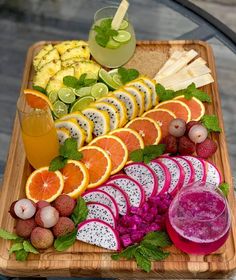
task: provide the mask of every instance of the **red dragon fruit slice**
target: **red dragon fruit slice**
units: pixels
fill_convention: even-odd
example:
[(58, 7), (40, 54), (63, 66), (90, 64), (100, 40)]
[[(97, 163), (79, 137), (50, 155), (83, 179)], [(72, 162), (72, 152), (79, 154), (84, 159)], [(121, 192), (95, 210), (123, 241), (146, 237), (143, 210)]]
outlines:
[(198, 181), (204, 183), (206, 182), (206, 168), (204, 162), (201, 158), (199, 158), (192, 156), (180, 156), (183, 158), (191, 162), (194, 168), (195, 174), (195, 181), (193, 182), (197, 182)]
[(119, 233), (108, 224), (98, 219), (89, 219), (79, 224), (78, 229), (77, 236), (77, 240), (78, 240), (105, 248), (106, 249), (118, 251), (121, 249), (119, 237)]
[(116, 185), (122, 189), (127, 195), (129, 199), (130, 206), (139, 207), (144, 203), (145, 199), (145, 194), (143, 189), (141, 185), (136, 181), (126, 175), (114, 175), (116, 176), (112, 176), (107, 183), (108, 184), (110, 184), (111, 183)]
[(208, 183), (216, 187), (218, 187), (222, 182), (222, 178), (221, 174), (218, 169), (213, 163), (206, 160), (203, 160), (204, 164), (205, 162), (206, 172), (206, 183)]
[(113, 197), (116, 202), (118, 206), (119, 214), (122, 215), (126, 215), (130, 207), (129, 200), (129, 199), (126, 193), (119, 187), (113, 184), (101, 185), (98, 189), (103, 191), (107, 193), (112, 197)]
[(161, 194), (167, 192), (168, 188), (169, 190), (170, 182), (170, 173), (168, 169), (163, 163), (159, 162), (152, 160), (148, 165), (154, 172), (157, 178), (158, 182), (158, 190), (157, 194)]
[(105, 205), (109, 207), (113, 214), (116, 219), (117, 219), (119, 214), (118, 209), (117, 203), (115, 201), (109, 194), (101, 190), (92, 190), (84, 193), (82, 196), (86, 203), (87, 202), (97, 202)]
[(157, 158), (157, 161), (162, 162), (168, 168), (171, 177), (170, 184), (169, 188), (167, 192), (174, 196), (183, 185), (185, 176), (183, 169), (179, 163), (174, 159), (170, 157), (166, 156), (165, 156)]
[(116, 228), (116, 220), (110, 208), (103, 204), (95, 202), (89, 202), (88, 204), (87, 202), (88, 212), (87, 220), (90, 219), (98, 219), (103, 221), (109, 224), (112, 228)]
[(143, 188), (147, 199), (152, 196), (156, 195), (158, 191), (158, 183), (157, 178), (155, 174), (151, 168), (145, 164), (141, 163), (130, 163), (124, 167), (124, 171), (128, 176), (132, 178), (139, 183)]
[(186, 159), (178, 156), (174, 157), (174, 159), (179, 162), (179, 163), (182, 167), (185, 175), (184, 182), (183, 186), (186, 186), (194, 182), (195, 178), (195, 172), (192, 163)]

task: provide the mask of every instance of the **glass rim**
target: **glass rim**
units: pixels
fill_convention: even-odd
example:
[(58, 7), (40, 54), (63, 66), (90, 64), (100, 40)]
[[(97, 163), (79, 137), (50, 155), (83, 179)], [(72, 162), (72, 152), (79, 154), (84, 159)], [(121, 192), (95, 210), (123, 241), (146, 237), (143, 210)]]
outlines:
[[(120, 5), (109, 5), (111, 6), (106, 6), (97, 10), (94, 15), (94, 22), (96, 22), (96, 18), (97, 14), (104, 10), (109, 9), (116, 9), (117, 10), (119, 6)], [(124, 18), (128, 16), (128, 12), (127, 11)]]
[[(21, 113), (22, 114), (31, 114), (32, 112), (39, 113), (48, 112), (49, 108), (50, 109), (47, 105), (45, 108), (46, 109), (32, 108), (28, 105), (27, 105), (25, 96), (23, 95), (25, 94), (22, 94), (18, 97), (16, 105), (17, 111)], [(26, 111), (26, 109), (27, 107), (31, 109), (31, 110)], [(21, 104), (22, 103), (24, 104)]]

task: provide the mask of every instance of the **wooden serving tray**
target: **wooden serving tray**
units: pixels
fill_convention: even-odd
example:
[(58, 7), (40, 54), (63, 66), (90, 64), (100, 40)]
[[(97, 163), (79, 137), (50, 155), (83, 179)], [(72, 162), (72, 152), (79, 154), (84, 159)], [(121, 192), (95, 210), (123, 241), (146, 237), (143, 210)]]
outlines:
[[(236, 267), (236, 251), (235, 247), (236, 235), (236, 225), (234, 216), (236, 212), (232, 178), (222, 116), (221, 103), (219, 95), (213, 54), (210, 46), (203, 42), (199, 41), (139, 41), (134, 55), (127, 65), (127, 67), (133, 67), (139, 70), (143, 74), (153, 77), (168, 58), (173, 51), (194, 49), (199, 53), (202, 58), (206, 60), (212, 72), (213, 77), (216, 82), (203, 88), (212, 98), (212, 103), (206, 106), (206, 112), (210, 114), (215, 113), (219, 119), (220, 125), (223, 130), (220, 134), (215, 133), (213, 137), (217, 142), (219, 147), (212, 160), (220, 170), (223, 176), (224, 181), (228, 182), (231, 186), (228, 198), (232, 214), (232, 229), (225, 245), (216, 252), (207, 256), (192, 256), (182, 253), (173, 246), (169, 250), (172, 254), (164, 261), (152, 263), (152, 271), (149, 273), (142, 272), (133, 261), (112, 261), (110, 251), (87, 244), (79, 242), (65, 252), (60, 253), (51, 248), (39, 255), (30, 254), (27, 262), (17, 262), (14, 256), (9, 257), (8, 250), (10, 246), (10, 242), (4, 240), (0, 240), (0, 273), (11, 276), (74, 276), (87, 277), (136, 278), (142, 279), (163, 277), (174, 278), (219, 278), (231, 274)], [(14, 229), (14, 221), (8, 213), (8, 209), (13, 201), (25, 196), (24, 191), (25, 182), (32, 170), (26, 159), (20, 132), (21, 134), (18, 118), (16, 116), (4, 178), (0, 203), (1, 207), (0, 216), (0, 227), (12, 232)], [(31, 87), (34, 71), (32, 65), (32, 60), (36, 52), (46, 44), (56, 42), (38, 42), (29, 49), (26, 61), (22, 85), (22, 90), (27, 87)]]

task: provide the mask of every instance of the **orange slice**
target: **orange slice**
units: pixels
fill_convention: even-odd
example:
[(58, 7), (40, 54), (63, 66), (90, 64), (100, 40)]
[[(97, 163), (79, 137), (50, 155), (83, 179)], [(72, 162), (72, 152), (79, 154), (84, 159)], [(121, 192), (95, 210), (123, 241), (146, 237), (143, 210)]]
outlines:
[(169, 134), (168, 129), (169, 124), (172, 120), (176, 118), (175, 114), (171, 111), (166, 109), (153, 109), (143, 114), (143, 117), (147, 117), (157, 122), (160, 126), (162, 134), (162, 138), (163, 138)]
[(105, 136), (96, 137), (89, 145), (94, 145), (99, 147), (106, 151), (110, 157), (112, 165), (111, 175), (115, 174), (121, 170), (125, 165), (127, 161), (128, 157), (128, 150), (125, 144), (121, 139), (116, 136), (109, 135), (105, 135)]
[(191, 119), (192, 121), (196, 121), (200, 120), (205, 113), (205, 107), (203, 103), (198, 99), (194, 97), (193, 97), (189, 100), (187, 99), (183, 96), (179, 96), (174, 99), (184, 102), (187, 106), (188, 106), (191, 112)]
[(83, 154), (83, 158), (81, 160), (85, 165), (88, 170), (89, 176), (89, 183), (87, 188), (93, 188), (100, 185), (101, 184), (107, 180), (111, 173), (112, 167), (111, 159), (110, 158), (107, 152), (105, 152), (102, 148), (95, 146), (86, 146), (78, 150)]
[(161, 136), (161, 130), (159, 125), (153, 120), (149, 118), (145, 117), (139, 117), (141, 118), (137, 118), (129, 122), (126, 126), (128, 128), (130, 128), (134, 130), (139, 133), (139, 134), (143, 139), (144, 145), (152, 145), (157, 144), (160, 142)]
[(53, 108), (51, 103), (48, 97), (42, 93), (36, 90), (30, 89), (25, 89), (24, 92), (28, 105), (32, 108), (44, 109), (47, 107), (49, 107), (53, 112)]
[(175, 114), (176, 116), (176, 118), (180, 118), (184, 120), (185, 122), (189, 122), (191, 119), (191, 112), (189, 108), (184, 102), (177, 100), (167, 100), (169, 101), (165, 101), (158, 104), (155, 108), (160, 109), (160, 108), (169, 110)]
[(60, 171), (57, 171), (53, 172), (48, 170), (48, 167), (41, 167), (43, 168), (36, 169), (28, 178), (26, 184), (26, 194), (27, 198), (32, 200), (35, 202), (42, 200), (46, 201), (51, 202), (54, 200), (62, 193), (64, 185), (64, 180), (62, 175)]
[(73, 198), (76, 198), (83, 193), (86, 189), (88, 185), (89, 181), (89, 174), (87, 169), (84, 164), (78, 161), (72, 160), (68, 160), (67, 164), (66, 165), (61, 171), (62, 174), (64, 178), (64, 185), (63, 192)]
[[(121, 129), (117, 129), (110, 132), (109, 134), (112, 135), (119, 137), (124, 143), (126, 146), (129, 154), (133, 151), (135, 150), (144, 148), (144, 143), (142, 138), (135, 130), (128, 128), (119, 128)], [(128, 155), (128, 160), (130, 160), (130, 159)]]

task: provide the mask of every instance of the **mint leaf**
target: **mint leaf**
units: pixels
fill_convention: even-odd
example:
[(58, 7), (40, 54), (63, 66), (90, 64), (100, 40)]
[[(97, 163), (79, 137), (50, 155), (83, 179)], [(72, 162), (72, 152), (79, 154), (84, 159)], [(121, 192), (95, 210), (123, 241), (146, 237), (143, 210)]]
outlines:
[(204, 115), (201, 119), (202, 124), (207, 128), (208, 132), (220, 132), (222, 131), (220, 127), (219, 128), (219, 123), (218, 119), (216, 115)]
[(150, 272), (151, 268), (151, 263), (149, 259), (147, 258), (140, 252), (140, 248), (139, 248), (135, 251), (134, 255), (138, 266), (139, 267), (145, 271), (146, 272)]
[(95, 37), (95, 39), (98, 45), (100, 45), (100, 46), (105, 48), (109, 40), (109, 36), (97, 34)]
[(13, 233), (11, 233), (3, 229), (0, 229), (0, 238), (7, 240), (19, 240), (23, 239), (21, 238), (15, 234)]
[(80, 153), (77, 149), (77, 143), (76, 139), (71, 138), (67, 138), (69, 139), (66, 139), (63, 145), (61, 146), (59, 151), (60, 155), (61, 156), (68, 159), (76, 160), (80, 160), (82, 157), (82, 153)]
[(84, 82), (84, 86), (89, 86), (94, 84), (98, 81), (95, 79), (85, 79)]
[(167, 90), (160, 84), (156, 84), (156, 94), (158, 95), (159, 101), (160, 102), (169, 100), (174, 98), (175, 96), (175, 92), (172, 90)]
[(66, 250), (74, 244), (76, 240), (77, 232), (77, 228), (75, 228), (72, 232), (66, 235), (58, 237), (54, 242), (54, 248), (58, 251), (64, 251)]
[(153, 249), (152, 249), (142, 246), (139, 247), (139, 252), (148, 259), (151, 260), (155, 261), (159, 261), (164, 259), (168, 257), (169, 256), (169, 252), (165, 252), (159, 248), (154, 247)]
[(143, 162), (143, 150), (141, 149), (137, 149), (139, 150), (132, 151), (130, 154), (130, 159), (135, 162)]
[(153, 246), (163, 247), (170, 246), (172, 243), (167, 233), (163, 231), (154, 231), (152, 232), (151, 232), (146, 235), (141, 243), (143, 245), (147, 245), (149, 244)]
[(219, 188), (223, 193), (225, 197), (227, 197), (229, 192), (229, 184), (227, 183), (221, 183), (219, 186)]
[(22, 249), (18, 251), (15, 251), (16, 260), (19, 261), (26, 261), (28, 257), (28, 254), (30, 254), (23, 249)]
[(101, 29), (106, 31), (106, 30), (111, 28), (112, 19), (110, 18), (106, 19), (105, 19), (101, 21), (100, 26)]
[(76, 77), (72, 76), (66, 76), (63, 78), (63, 82), (65, 86), (75, 88), (78, 82), (78, 79)]
[(39, 254), (39, 253), (33, 245), (27, 240), (26, 239), (23, 243), (23, 248), (26, 252), (35, 254)]
[(13, 254), (12, 253), (23, 249), (23, 243), (22, 242), (19, 242), (15, 243), (11, 246), (9, 250), (9, 254)]
[(86, 78), (87, 74), (85, 73), (83, 73), (80, 77), (78, 81), (78, 84), (82, 86), (83, 84), (84, 86), (84, 82)]
[(80, 196), (77, 200), (77, 203), (75, 208), (71, 216), (72, 219), (75, 224), (76, 225), (77, 225), (83, 221), (86, 220), (88, 213), (88, 209), (85, 200), (81, 197)]
[(49, 171), (56, 171), (61, 169), (65, 166), (67, 162), (67, 158), (65, 158), (62, 156), (57, 156), (57, 157), (53, 159), (50, 163), (49, 167)]
[(196, 89), (192, 94), (192, 96), (198, 99), (203, 102), (207, 102), (210, 103), (211, 101), (211, 99), (209, 95), (203, 91)]
[(41, 86), (33, 85), (33, 87), (32, 85), (33, 89), (38, 91), (46, 95), (47, 95), (47, 91), (43, 88)]
[(137, 244), (130, 246), (123, 250), (122, 252), (114, 254), (111, 256), (113, 260), (118, 260), (123, 257), (124, 258), (128, 260), (132, 259), (133, 258), (134, 258), (135, 251), (137, 250), (138, 246)]
[(145, 156), (146, 155), (151, 155), (151, 154), (156, 156), (157, 157), (161, 155), (165, 152), (165, 144), (159, 144), (157, 145), (151, 145), (145, 146), (143, 150)]
[(138, 78), (139, 74), (138, 70), (134, 69), (127, 69), (123, 67), (121, 67), (118, 69), (118, 73), (120, 76), (122, 83), (125, 84), (137, 78)]

